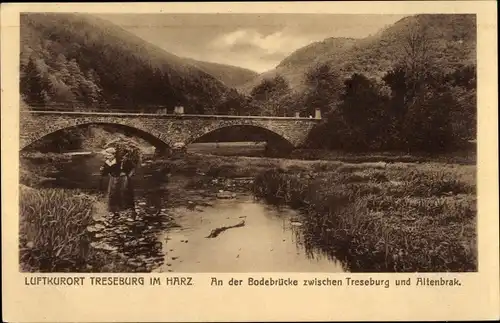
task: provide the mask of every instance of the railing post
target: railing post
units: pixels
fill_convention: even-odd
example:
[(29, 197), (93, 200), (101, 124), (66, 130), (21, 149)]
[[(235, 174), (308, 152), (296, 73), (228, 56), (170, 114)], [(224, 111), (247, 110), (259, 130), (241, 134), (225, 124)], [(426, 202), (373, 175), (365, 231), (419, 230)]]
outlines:
[(295, 112), (295, 118), (300, 118), (300, 112)]
[(316, 108), (315, 111), (315, 119), (319, 119), (323, 118), (321, 116), (321, 110), (318, 108)]
[(184, 107), (182, 106), (176, 106), (174, 109), (174, 113), (177, 114), (184, 114)]

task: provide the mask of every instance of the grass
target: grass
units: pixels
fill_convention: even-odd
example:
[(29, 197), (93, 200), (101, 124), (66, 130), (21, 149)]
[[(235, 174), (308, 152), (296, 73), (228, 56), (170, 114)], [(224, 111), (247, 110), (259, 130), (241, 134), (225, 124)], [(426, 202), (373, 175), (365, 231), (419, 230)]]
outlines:
[(46, 189), (42, 190), (37, 190), (21, 186), (20, 195), (20, 258), (27, 271), (57, 271), (63, 268), (80, 268), (84, 265), (90, 251), (88, 237), (86, 233), (86, 228), (92, 221), (91, 215), (93, 208), (93, 200), (86, 198), (74, 197), (72, 193), (65, 190)]
[(339, 165), (322, 162), (293, 170), (281, 168), (267, 170), (258, 175), (254, 184), (254, 194), (273, 204), (284, 204), (302, 210), (306, 247), (322, 251), (344, 262), (349, 270), (367, 272), (449, 272), (477, 271), (476, 221), (475, 167), (440, 164), (396, 164), (382, 167), (378, 164)]
[(120, 272), (127, 271), (126, 265), (118, 258), (112, 255), (90, 247), (90, 235), (86, 229), (93, 221), (92, 216), (96, 211), (98, 203), (94, 197), (73, 190), (57, 189), (35, 189), (20, 184), (20, 238), (19, 243), (21, 272)]
[(67, 161), (71, 160), (71, 156), (58, 153), (43, 153), (36, 151), (24, 151), (21, 153), (21, 157), (25, 160), (29, 160), (33, 163), (35, 164), (39, 164), (55, 162)]
[(189, 154), (181, 158), (165, 160), (159, 160), (153, 161), (153, 165), (157, 164), (168, 167), (173, 174), (192, 176), (196, 174), (201, 174), (216, 177), (232, 178), (237, 177), (248, 177), (253, 176), (261, 170), (279, 165), (284, 161), (279, 159), (248, 157), (211, 156), (196, 154)]
[(92, 217), (102, 206), (95, 196), (89, 195), (77, 190), (63, 189), (46, 189), (38, 187), (48, 179), (43, 174), (51, 169), (44, 164), (33, 163), (28, 159), (21, 159), (20, 176), (20, 236), (19, 240), (20, 260), (20, 270), (26, 272), (126, 272), (127, 268), (121, 259), (99, 250), (90, 248), (90, 236), (86, 229), (93, 221)]
[(341, 151), (335, 151), (316, 149), (298, 149), (292, 152), (290, 158), (309, 160), (332, 160), (350, 163), (381, 162), (380, 161), (391, 163), (399, 162), (406, 163), (426, 163), (430, 162), (449, 163), (467, 165), (476, 165), (476, 157), (475, 146), (465, 149), (448, 153), (435, 154), (427, 153), (413, 153), (391, 152), (385, 152), (349, 153)]

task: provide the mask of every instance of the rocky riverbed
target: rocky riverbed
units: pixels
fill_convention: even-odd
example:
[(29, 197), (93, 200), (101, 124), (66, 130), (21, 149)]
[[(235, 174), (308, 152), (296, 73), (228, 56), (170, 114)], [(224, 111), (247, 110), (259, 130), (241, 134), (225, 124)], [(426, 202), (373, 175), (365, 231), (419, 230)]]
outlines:
[[(169, 227), (175, 226), (172, 218), (168, 216), (166, 209), (162, 209), (158, 212), (153, 209), (142, 208), (138, 207), (135, 211), (126, 211), (115, 214), (107, 212), (94, 217), (94, 223), (86, 229), (92, 237), (91, 247), (108, 252), (112, 256), (120, 258), (134, 271), (139, 272), (149, 272), (154, 268), (163, 263), (164, 257), (161, 251), (161, 246), (156, 237), (158, 233)], [(144, 201), (139, 200), (139, 205)]]
[[(181, 227), (174, 220), (176, 210), (183, 208), (189, 211), (203, 212), (206, 207), (212, 207), (217, 199), (234, 199), (245, 190), (254, 182), (251, 178), (230, 179), (209, 178), (204, 175), (198, 175), (197, 179), (187, 181), (182, 177), (175, 177), (167, 184), (151, 192), (143, 191), (141, 195), (136, 201), (136, 210), (125, 211), (115, 214), (108, 212), (105, 206), (105, 201), (101, 201), (93, 218), (93, 223), (86, 228), (91, 237), (91, 248), (98, 249), (109, 254), (111, 258), (120, 259), (132, 272), (150, 272), (165, 263), (166, 252), (162, 248), (162, 242), (158, 234), (167, 232), (172, 229)], [(189, 243), (188, 239), (183, 239), (181, 243)], [(182, 189), (184, 185), (192, 188)], [(222, 230), (228, 230), (224, 226)]]

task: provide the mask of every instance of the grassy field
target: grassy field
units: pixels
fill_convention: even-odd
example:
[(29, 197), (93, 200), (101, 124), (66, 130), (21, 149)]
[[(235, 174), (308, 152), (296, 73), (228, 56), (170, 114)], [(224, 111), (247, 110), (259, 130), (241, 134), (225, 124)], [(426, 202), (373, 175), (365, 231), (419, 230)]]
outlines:
[(396, 162), (409, 163), (448, 163), (466, 165), (476, 165), (476, 154), (475, 145), (468, 148), (458, 151), (436, 154), (426, 153), (380, 152), (365, 152), (349, 153), (341, 151), (333, 151), (309, 149), (298, 149), (293, 151), (289, 157), (293, 159), (316, 160), (323, 160), (342, 161), (348, 163), (373, 162), (380, 162), (380, 161), (392, 163)]
[(188, 145), (188, 152), (193, 153), (209, 154), (223, 156), (263, 156), (265, 149), (265, 143), (259, 142), (222, 142), (220, 143), (195, 143)]
[[(383, 152), (353, 152), (337, 151), (314, 149), (294, 149), (287, 157), (291, 159), (306, 160), (319, 160), (340, 161), (348, 163), (378, 162), (382, 161), (391, 163), (395, 162), (416, 163), (436, 162), (443, 163), (449, 163), (465, 165), (476, 165), (476, 146), (471, 144), (467, 149), (446, 153), (435, 154), (425, 153)], [(193, 143), (188, 146), (188, 151), (191, 153), (209, 154), (219, 156), (239, 156), (260, 157), (265, 156), (265, 143), (259, 142), (223, 142), (219, 143)]]

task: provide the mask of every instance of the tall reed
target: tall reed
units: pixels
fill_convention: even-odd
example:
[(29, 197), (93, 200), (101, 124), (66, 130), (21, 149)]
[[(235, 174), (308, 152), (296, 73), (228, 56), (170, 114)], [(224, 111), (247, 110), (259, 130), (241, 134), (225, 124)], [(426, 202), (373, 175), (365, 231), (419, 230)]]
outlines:
[(76, 196), (74, 191), (59, 189), (34, 189), (21, 186), (20, 193), (20, 259), (23, 266), (22, 270), (47, 272), (64, 271), (82, 267), (86, 265), (91, 252), (89, 248), (90, 241), (86, 229), (92, 220), (93, 200), (86, 195)]

